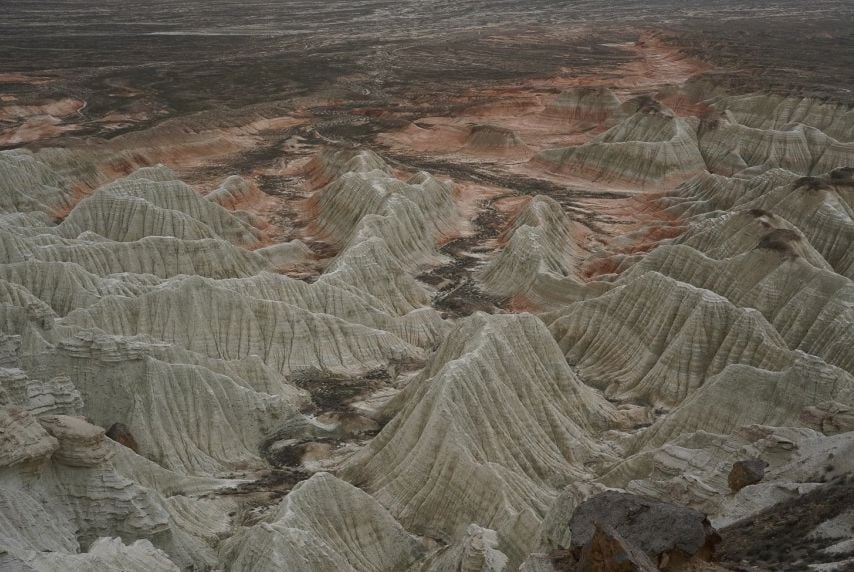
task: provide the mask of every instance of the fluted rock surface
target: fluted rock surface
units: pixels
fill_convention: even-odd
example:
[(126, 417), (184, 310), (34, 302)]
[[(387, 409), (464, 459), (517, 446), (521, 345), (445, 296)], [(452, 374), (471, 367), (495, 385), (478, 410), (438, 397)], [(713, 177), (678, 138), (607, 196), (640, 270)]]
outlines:
[(461, 539), (470, 523), (498, 531), (512, 561), (531, 546), (547, 507), (557, 495), (556, 486), (584, 474), (584, 463), (600, 459), (607, 453), (594, 441), (593, 432), (606, 426), (615, 415), (610, 405), (573, 375), (541, 321), (531, 315), (495, 316), (477, 314), (462, 322), (447, 338), (425, 370), (410, 384), (401, 400), (401, 410), (375, 439), (348, 461), (341, 474), (373, 495), (409, 530), (450, 540)]
[(854, 374), (854, 364), (849, 348), (854, 340), (854, 283), (828, 269), (817, 268), (802, 257), (785, 250), (781, 251), (766, 243), (758, 248), (730, 258), (715, 260), (685, 245), (663, 246), (655, 250), (621, 276), (620, 280), (627, 282), (649, 271), (659, 272), (680, 281), (718, 293), (737, 306), (758, 309), (789, 346), (820, 357), (829, 363)]
[(547, 106), (545, 112), (546, 116), (587, 124), (595, 125), (613, 122), (614, 118), (620, 118), (621, 102), (611, 90), (603, 86), (584, 86), (563, 92)]
[(455, 216), (450, 187), (421, 171), (405, 182), (395, 179), (382, 169), (368, 171), (348, 171), (312, 195), (309, 203), (318, 216), (315, 225), (321, 234), (347, 246), (372, 237), (381, 238), (400, 261), (409, 263), (432, 255), (434, 243), (452, 228)]
[(29, 212), (36, 211), (51, 215), (61, 213), (71, 205), (71, 193), (65, 180), (52, 169), (29, 152), (21, 150), (0, 151), (0, 209), (4, 212)]
[(43, 261), (72, 262), (97, 275), (104, 276), (121, 273), (151, 274), (162, 278), (166, 278), (182, 274), (221, 278), (249, 276), (267, 268), (269, 264), (261, 255), (240, 249), (223, 240), (215, 239), (187, 240), (163, 236), (149, 236), (133, 242), (103, 242), (79, 241), (62, 245), (47, 245), (33, 249), (33, 257)]
[[(655, 272), (649, 272), (599, 297), (574, 304), (553, 316), (550, 329), (567, 356), (585, 382), (606, 391), (608, 395), (668, 407), (678, 405), (704, 384), (706, 380), (733, 364), (743, 364), (779, 372), (797, 360), (778, 333), (758, 311), (738, 307), (719, 295), (673, 280)], [(607, 323), (609, 328), (597, 327)]]
[(187, 185), (179, 181), (153, 181), (143, 178), (132, 178), (117, 181), (101, 188), (78, 204), (57, 229), (62, 236), (73, 238), (88, 230), (109, 239), (124, 242), (134, 241), (147, 236), (169, 236), (189, 240), (220, 237), (237, 244), (251, 246), (258, 242), (259, 232), (250, 225), (231, 215), (222, 207), (199, 196)]
[(545, 196), (537, 195), (518, 214), (504, 234), (504, 249), (481, 270), (478, 277), (487, 292), (504, 297), (519, 295), (535, 299), (543, 297), (541, 290), (548, 290), (541, 285), (548, 282), (549, 278), (556, 279), (573, 276), (579, 249), (572, 236), (572, 228), (574, 224), (556, 201)]
[[(799, 353), (796, 361), (778, 372), (740, 364), (729, 365), (724, 370), (710, 378), (676, 410), (660, 419), (639, 436), (635, 449), (660, 445), (682, 434), (700, 430), (725, 434), (734, 432), (739, 426), (755, 424), (778, 426), (799, 426), (805, 409), (814, 404), (832, 401), (848, 404), (854, 403), (854, 380), (848, 373), (828, 365), (817, 358)], [(715, 408), (709, 408), (708, 403), (715, 403)]]
[(307, 166), (306, 172), (309, 179), (315, 187), (320, 187), (349, 172), (358, 172), (365, 173), (377, 170), (390, 174), (391, 170), (383, 159), (373, 151), (364, 149), (363, 150), (348, 148), (327, 148), (313, 157)]
[(698, 146), (696, 127), (692, 120), (676, 117), (666, 111), (641, 109), (590, 142), (579, 146), (549, 150), (538, 155), (537, 159), (555, 171), (606, 181), (621, 181), (644, 185), (687, 178), (696, 173), (705, 170), (706, 166)]
[(238, 175), (232, 175), (225, 179), (221, 186), (207, 194), (205, 198), (227, 209), (233, 210), (239, 207), (262, 200), (263, 195), (253, 183)]
[[(150, 570), (549, 571), (559, 566), (551, 557), (573, 547), (570, 515), (589, 498), (613, 488), (703, 510), (715, 524), (729, 524), (850, 472), (854, 431), (854, 287), (854, 181), (851, 110), (833, 103), (761, 94), (733, 96), (709, 79), (653, 88), (642, 86), (575, 88), (549, 102), (546, 90), (527, 100), (521, 117), (519, 99), (466, 109), (495, 124), (477, 126), (438, 163), (393, 148), (389, 163), (371, 150), (329, 147), (306, 162), (287, 156), (280, 166), (288, 192), (265, 194), (273, 170), (256, 170), (192, 187), (165, 165), (146, 166), (118, 179), (162, 144), (144, 132), (121, 135), (99, 149), (0, 152), (0, 568), (31, 570)], [(763, 479), (731, 492), (726, 479), (734, 464), (747, 460), (766, 468)], [(282, 147), (289, 155), (327, 137), (309, 129)], [(407, 167), (408, 162), (445, 169), (459, 185)], [(524, 139), (533, 148), (586, 142), (543, 152), (530, 163)], [(602, 528), (598, 548), (614, 548), (620, 539)], [(179, 126), (166, 126), (169, 137), (186, 138)], [(474, 164), (477, 153), (492, 158), (488, 166)], [(191, 168), (191, 176), (206, 179), (208, 170)], [(496, 312), (462, 315), (476, 306)]]
[(213, 371), (200, 365), (162, 361), (143, 352), (117, 361), (105, 352), (95, 350), (87, 355), (81, 352), (76, 356), (66, 351), (40, 356), (40, 364), (33, 369), (48, 371), (67, 370), (84, 397), (83, 412), (105, 428), (119, 420), (129, 427), (138, 444), (140, 453), (168, 468), (187, 474), (216, 474), (228, 469), (264, 466), (258, 451), (258, 444), (275, 426), (275, 421), (289, 417), (303, 400), (294, 389), (281, 388), (279, 394), (261, 393), (265, 388), (253, 388), (248, 381)]
[[(0, 542), (5, 550), (19, 559), (27, 560), (31, 552), (48, 551), (72, 553), (100, 536), (120, 535), (129, 540), (144, 538), (165, 530), (167, 526), (167, 517), (149, 491), (116, 473), (110, 462), (111, 453), (106, 444), (103, 429), (91, 425), (81, 418), (62, 416), (46, 416), (37, 420), (22, 409), (6, 409), (0, 417), (4, 425), (3, 455), (0, 467), (0, 504), (3, 508), (0, 526)], [(10, 445), (18, 452), (13, 455), (8, 454)]]
[(285, 569), (296, 572), (337, 572), (341, 571), (368, 572), (405, 571), (425, 552), (417, 540), (406, 532), (379, 503), (366, 493), (326, 473), (318, 473), (301, 483), (288, 495), (268, 521), (240, 531), (226, 543), (223, 549), (224, 559), (230, 570), (259, 572)]
[[(728, 257), (752, 248), (758, 244), (769, 230), (790, 230), (796, 233), (785, 240), (802, 256), (819, 267), (829, 266), (836, 272), (850, 278), (854, 276), (854, 255), (848, 246), (854, 239), (854, 219), (851, 212), (854, 199), (851, 182), (853, 175), (850, 168), (841, 168), (817, 177), (798, 177), (783, 170), (774, 170), (748, 180), (701, 177), (682, 186), (666, 202), (676, 208), (699, 216), (705, 213), (718, 215), (713, 217), (698, 220), (678, 241), (703, 251), (716, 258)], [(732, 208), (734, 212), (722, 213), (714, 212)]]
[(106, 297), (90, 308), (78, 310), (68, 315), (61, 323), (82, 328), (98, 328), (111, 334), (131, 336), (143, 334), (213, 358), (234, 360), (256, 355), (276, 371), (285, 372), (311, 369), (347, 373), (372, 370), (394, 361), (403, 362), (423, 360), (423, 352), (389, 333), (344, 321), (329, 315), (312, 313), (290, 304), (253, 298), (245, 298), (198, 278), (191, 278), (153, 290), (136, 298)]
[(751, 94), (716, 98), (713, 103), (715, 108), (728, 114), (741, 124), (758, 129), (778, 129), (791, 124), (802, 124), (819, 129), (835, 139), (845, 142), (854, 141), (854, 112), (847, 106), (811, 98), (788, 97), (771, 94)]
[(778, 129), (759, 129), (732, 122), (725, 117), (703, 123), (700, 130), (699, 147), (710, 172), (726, 175), (732, 175), (749, 168), (780, 168), (804, 175), (823, 173), (838, 167), (847, 166), (854, 148), (854, 144), (840, 142), (815, 128), (800, 124), (787, 125)]

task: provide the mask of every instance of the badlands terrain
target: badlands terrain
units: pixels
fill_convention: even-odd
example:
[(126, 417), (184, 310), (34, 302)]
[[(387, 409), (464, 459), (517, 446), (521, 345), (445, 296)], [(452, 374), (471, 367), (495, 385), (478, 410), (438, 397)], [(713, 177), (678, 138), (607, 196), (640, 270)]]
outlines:
[(4, 4), (0, 25), (0, 571), (235, 571), (466, 572), (851, 570), (854, 558), (854, 5), (840, 1), (561, 1), (190, 1), (20, 0)]

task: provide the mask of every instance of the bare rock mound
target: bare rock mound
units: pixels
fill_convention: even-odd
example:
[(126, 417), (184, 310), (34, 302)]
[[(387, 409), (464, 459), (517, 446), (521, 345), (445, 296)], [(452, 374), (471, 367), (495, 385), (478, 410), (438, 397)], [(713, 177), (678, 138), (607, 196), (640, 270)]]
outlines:
[(562, 93), (546, 107), (545, 115), (549, 117), (571, 121), (593, 126), (608, 123), (612, 123), (621, 116), (621, 102), (611, 90), (604, 86), (583, 86)]
[(142, 178), (132, 178), (117, 181), (103, 187), (79, 203), (57, 229), (60, 235), (69, 238), (74, 238), (87, 230), (112, 240), (127, 242), (154, 235), (169, 236), (188, 240), (219, 237), (239, 245), (250, 246), (258, 244), (260, 234), (258, 230), (234, 216), (217, 204), (200, 197), (187, 185), (179, 181), (153, 181)]
[(545, 151), (534, 159), (553, 171), (605, 181), (622, 181), (641, 185), (665, 183), (686, 179), (707, 168), (698, 147), (696, 128), (692, 120), (675, 117), (669, 112), (643, 108), (589, 142), (582, 145)]
[(475, 125), (471, 129), (463, 149), (467, 152), (475, 154), (494, 155), (517, 157), (522, 157), (528, 154), (528, 147), (513, 130), (493, 125)]
[(254, 183), (238, 175), (233, 175), (224, 180), (222, 185), (205, 196), (207, 200), (214, 202), (227, 209), (233, 210), (239, 207), (250, 205), (263, 199), (264, 196)]
[(548, 298), (548, 276), (557, 279), (574, 276), (576, 257), (580, 250), (573, 237), (574, 223), (564, 212), (559, 203), (548, 197), (539, 195), (532, 198), (513, 220), (510, 226), (503, 234), (504, 248), (479, 272), (478, 277), (486, 291), (497, 296), (508, 297), (520, 295), (537, 301)]
[(737, 492), (746, 486), (752, 485), (761, 481), (764, 476), (766, 463), (759, 459), (751, 459), (734, 463), (732, 468), (728, 477), (728, 483), (732, 492)]
[(475, 313), (450, 333), (432, 360), (393, 405), (399, 411), (375, 439), (346, 462), (341, 475), (371, 493), (409, 530), (454, 542), (464, 537), (470, 523), (497, 531), (502, 552), (517, 564), (535, 540), (546, 510), (558, 495), (556, 487), (584, 474), (584, 462), (594, 462), (606, 452), (591, 438), (596, 428), (604, 428), (615, 416), (610, 404), (578, 381), (566, 364), (542, 322), (530, 315), (496, 316)]
[(571, 533), (570, 558), (576, 561), (575, 571), (609, 570), (637, 570), (642, 571), (683, 569), (689, 561), (709, 561), (720, 538), (703, 513), (686, 507), (620, 492), (607, 491), (580, 504), (572, 516), (569, 526)]
[(301, 483), (288, 495), (268, 521), (240, 531), (226, 542), (222, 551), (229, 570), (237, 571), (270, 572), (284, 569), (296, 572), (371, 572), (404, 571), (422, 555), (424, 550), (417, 540), (405, 531), (379, 503), (366, 493), (326, 473), (318, 473)]

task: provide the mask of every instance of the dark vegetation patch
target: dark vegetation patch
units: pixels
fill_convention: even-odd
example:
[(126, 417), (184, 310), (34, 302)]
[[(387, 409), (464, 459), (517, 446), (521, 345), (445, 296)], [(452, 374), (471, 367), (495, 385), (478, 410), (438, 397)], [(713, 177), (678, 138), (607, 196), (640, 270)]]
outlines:
[(323, 411), (346, 409), (349, 403), (391, 382), (392, 378), (390, 372), (384, 369), (378, 369), (359, 377), (350, 377), (332, 374), (327, 372), (309, 371), (296, 373), (289, 377), (289, 382), (309, 392), (312, 398), (312, 402), (317, 409)]
[(802, 571), (808, 569), (808, 563), (843, 561), (854, 554), (828, 554), (822, 550), (840, 540), (811, 538), (810, 533), (820, 524), (854, 508), (854, 476), (839, 477), (808, 493), (772, 506), (756, 515), (733, 524), (719, 531), (723, 541), (716, 548), (716, 559), (732, 570), (751, 570)]
[(832, 190), (832, 187), (823, 178), (808, 176), (806, 177), (801, 177), (794, 182), (794, 189), (812, 192), (823, 190)]
[(264, 506), (276, 501), (287, 494), (301, 481), (308, 479), (311, 475), (302, 469), (294, 467), (281, 466), (267, 471), (259, 478), (249, 482), (241, 483), (233, 487), (219, 490), (217, 494), (225, 496), (238, 496), (250, 498), (250, 504), (256, 506)]
[(278, 439), (272, 438), (264, 441), (260, 448), (261, 455), (271, 466), (279, 468), (285, 468), (289, 467), (297, 469), (301, 466), (303, 458), (310, 446), (320, 443), (326, 443), (332, 445), (338, 445), (342, 440), (329, 438), (317, 438), (310, 440), (300, 441), (296, 441), (292, 444), (285, 446), (273, 447), (276, 443)]
[(443, 245), (439, 251), (452, 259), (449, 263), (436, 267), (416, 277), (420, 281), (439, 288), (433, 300), (433, 307), (453, 317), (466, 316), (478, 311), (493, 313), (505, 304), (507, 300), (500, 300), (483, 292), (472, 277), (481, 260), (471, 254), (480, 251), (492, 250), (485, 246), (486, 241), (495, 239), (506, 224), (506, 219), (493, 205), (495, 198), (480, 203), (477, 217), (473, 221), (475, 232), (471, 235), (455, 239)]
[(775, 251), (788, 256), (795, 256), (796, 254), (793, 248), (792, 244), (802, 241), (801, 235), (795, 231), (790, 229), (775, 229), (762, 237), (758, 243), (757, 248)]
[(453, 317), (463, 317), (479, 311), (493, 313), (508, 301), (495, 298), (483, 292), (471, 277), (466, 277), (446, 290), (440, 291), (433, 303), (435, 308)]
[(836, 184), (842, 181), (849, 181), (854, 180), (854, 167), (844, 167), (838, 168), (830, 172), (830, 177), (832, 181)]

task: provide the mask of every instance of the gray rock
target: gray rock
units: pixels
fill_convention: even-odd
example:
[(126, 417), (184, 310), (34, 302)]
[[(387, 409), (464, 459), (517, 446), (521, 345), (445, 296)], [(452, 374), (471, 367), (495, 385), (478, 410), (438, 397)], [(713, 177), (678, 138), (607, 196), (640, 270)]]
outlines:
[(688, 557), (710, 549), (720, 539), (702, 512), (693, 509), (640, 496), (612, 491), (607, 491), (584, 502), (577, 508), (570, 522), (572, 551), (580, 551), (592, 541), (598, 527), (604, 530), (612, 529), (627, 543), (639, 549), (655, 561), (661, 556), (676, 552)]

